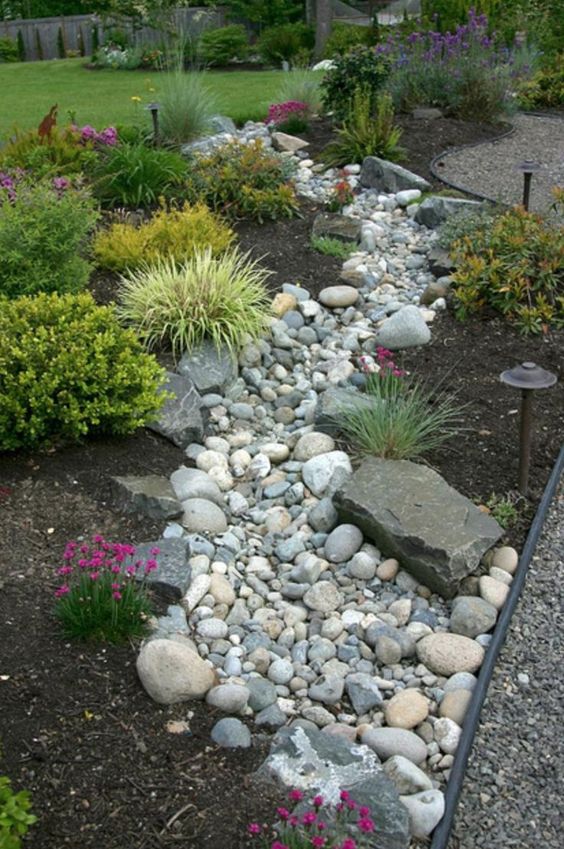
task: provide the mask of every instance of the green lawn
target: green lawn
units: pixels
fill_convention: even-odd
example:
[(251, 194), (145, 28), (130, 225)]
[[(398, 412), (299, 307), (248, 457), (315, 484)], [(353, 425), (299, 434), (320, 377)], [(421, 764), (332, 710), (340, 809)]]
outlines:
[[(0, 64), (0, 87), (2, 107), (0, 111), (0, 137), (5, 137), (15, 126), (26, 128), (37, 126), (50, 107), (56, 103), (59, 107), (59, 123), (66, 123), (69, 111), (75, 113), (78, 124), (90, 123), (97, 128), (118, 123), (130, 123), (141, 115), (146, 116), (142, 105), (158, 98), (160, 73), (156, 72), (100, 70), (92, 71), (84, 69), (84, 59), (72, 59), (25, 63)], [(207, 82), (218, 98), (223, 113), (237, 120), (265, 117), (268, 106), (275, 98), (283, 71), (232, 72), (210, 71), (207, 75)], [(137, 106), (132, 102), (131, 97), (141, 97), (142, 103)]]

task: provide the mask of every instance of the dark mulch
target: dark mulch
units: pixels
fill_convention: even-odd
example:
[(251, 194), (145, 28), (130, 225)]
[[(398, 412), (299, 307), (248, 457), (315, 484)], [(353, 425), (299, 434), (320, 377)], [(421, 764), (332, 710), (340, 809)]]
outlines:
[[(0, 457), (0, 660), (1, 752), (0, 773), (10, 775), (17, 788), (29, 788), (40, 823), (29, 831), (28, 849), (134, 849), (157, 849), (180, 846), (190, 849), (237, 849), (248, 846), (244, 830), (249, 819), (269, 819), (278, 798), (250, 786), (250, 776), (266, 754), (266, 742), (258, 739), (250, 752), (220, 750), (210, 743), (210, 728), (218, 717), (201, 703), (162, 708), (150, 701), (135, 678), (135, 646), (101, 648), (64, 643), (59, 637), (52, 617), (52, 592), (57, 582), (53, 574), (67, 540), (100, 532), (115, 541), (136, 543), (155, 538), (163, 528), (150, 520), (118, 514), (109, 497), (109, 478), (115, 474), (168, 474), (182, 463), (182, 452), (150, 432), (142, 431), (127, 440), (99, 440), (53, 452)], [(519, 545), (563, 438), (562, 333), (527, 341), (499, 322), (472, 321), (462, 326), (447, 314), (438, 319), (431, 345), (404, 356), (405, 366), (431, 383), (444, 379), (444, 387), (457, 392), (460, 403), (469, 403), (465, 417), (469, 430), (429, 459), (451, 484), (478, 501), (515, 490), (519, 394), (500, 385), (498, 375), (502, 370), (529, 358), (561, 375), (556, 389), (538, 394), (529, 502), (518, 504), (523, 521), (508, 537)], [(308, 238), (315, 209), (305, 206), (302, 219), (259, 226), (244, 224), (236, 226), (242, 245), (258, 255), (268, 254), (265, 263), (276, 272), (271, 285), (300, 281), (313, 292), (336, 279), (341, 263), (312, 252)], [(474, 138), (439, 131), (448, 125), (435, 122), (412, 133), (421, 139), (412, 156), (431, 157), (448, 137), (458, 144)], [(116, 281), (97, 277), (92, 287), (101, 302), (113, 299)], [(191, 735), (175, 736), (164, 728), (169, 719), (189, 719)]]

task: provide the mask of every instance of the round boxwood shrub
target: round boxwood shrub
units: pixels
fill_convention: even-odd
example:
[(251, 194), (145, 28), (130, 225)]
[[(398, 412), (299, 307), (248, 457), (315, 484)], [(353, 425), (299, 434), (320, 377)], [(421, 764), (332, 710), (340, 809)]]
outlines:
[(121, 327), (111, 307), (97, 306), (90, 294), (69, 295), (41, 294), (14, 300), (0, 299), (0, 450), (31, 448), (63, 441), (74, 441), (92, 434), (127, 435), (155, 415), (165, 397), (157, 392), (165, 376), (154, 357), (144, 352), (133, 332)]

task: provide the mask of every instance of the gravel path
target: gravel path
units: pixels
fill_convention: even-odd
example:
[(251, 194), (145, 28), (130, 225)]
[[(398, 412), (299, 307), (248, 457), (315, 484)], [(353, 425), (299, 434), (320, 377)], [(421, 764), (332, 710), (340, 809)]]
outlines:
[(508, 849), (513, 846), (522, 849), (558, 849), (562, 848), (563, 794), (559, 782), (564, 774), (564, 740), (561, 719), (564, 702), (564, 677), (562, 673), (562, 632), (564, 603), (564, 484), (554, 501), (532, 563), (521, 599), (515, 613), (491, 683), (466, 775), (449, 849)]
[(523, 176), (516, 166), (525, 159), (537, 160), (541, 165), (541, 170), (533, 175), (531, 193), (531, 210), (545, 211), (552, 203), (551, 188), (557, 185), (564, 186), (564, 119), (553, 117), (542, 117), (520, 114), (514, 117), (515, 133), (498, 141), (487, 142), (446, 155), (440, 161), (445, 164), (437, 169), (441, 177), (464, 189), (482, 194), (494, 200), (513, 204), (522, 202)]

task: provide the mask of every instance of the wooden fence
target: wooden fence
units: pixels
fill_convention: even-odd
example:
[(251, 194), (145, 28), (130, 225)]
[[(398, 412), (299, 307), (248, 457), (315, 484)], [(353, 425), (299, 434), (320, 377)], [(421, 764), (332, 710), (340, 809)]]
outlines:
[[(150, 27), (136, 28), (131, 22), (105, 23), (92, 15), (77, 15), (61, 17), (0, 21), (0, 37), (9, 37), (16, 40), (20, 33), (26, 61), (35, 60), (60, 58), (64, 55), (80, 55), (91, 56), (93, 49), (93, 41), (97, 30), (99, 44), (103, 43), (106, 32), (113, 29), (126, 30), (132, 44), (157, 44), (163, 40), (163, 32)], [(225, 23), (225, 14), (222, 8), (214, 10), (207, 8), (193, 7), (176, 10), (174, 24), (175, 28), (192, 35), (208, 27), (219, 27)]]

